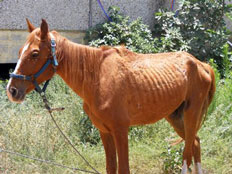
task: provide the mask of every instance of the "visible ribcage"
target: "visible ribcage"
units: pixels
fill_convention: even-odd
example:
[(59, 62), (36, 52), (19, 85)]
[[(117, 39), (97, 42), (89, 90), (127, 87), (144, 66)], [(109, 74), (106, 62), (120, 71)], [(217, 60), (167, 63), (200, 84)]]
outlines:
[(142, 103), (151, 103), (149, 102), (155, 103), (161, 101), (167, 101), (171, 98), (169, 97), (177, 96), (181, 89), (181, 86), (183, 86), (185, 81), (184, 75), (186, 75), (180, 72), (182, 71), (177, 70), (175, 66), (167, 63), (162, 64), (162, 66), (156, 66), (158, 67), (153, 66), (147, 67), (138, 67), (132, 71), (131, 71), (129, 76), (128, 74), (128, 86), (130, 90), (132, 90), (133, 95), (132, 97), (134, 101), (139, 101)]

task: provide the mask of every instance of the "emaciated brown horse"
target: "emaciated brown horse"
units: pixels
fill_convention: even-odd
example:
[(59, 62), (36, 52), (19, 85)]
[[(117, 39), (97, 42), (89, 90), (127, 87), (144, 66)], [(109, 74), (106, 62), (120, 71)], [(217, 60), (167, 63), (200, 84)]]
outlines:
[[(128, 50), (124, 47), (108, 47), (94, 48), (74, 43), (61, 36), (55, 31), (50, 32), (46, 21), (42, 20), (40, 28), (36, 28), (27, 20), (29, 30), (30, 34), (25, 43), (19, 52), (19, 59), (14, 73), (16, 74), (29, 76), (37, 73), (50, 57), (51, 51), (51, 37), (55, 38), (56, 46), (56, 54), (58, 62), (57, 73), (83, 100), (83, 108), (95, 126), (99, 129), (101, 138), (104, 146), (106, 157), (106, 169), (108, 174), (116, 174), (118, 169), (118, 174), (129, 174), (128, 145), (128, 127), (135, 125), (140, 125), (154, 123), (164, 118), (172, 125), (177, 133), (185, 142), (185, 146), (183, 154), (183, 163), (182, 174), (186, 174), (188, 168), (192, 162), (192, 157), (194, 157), (195, 167), (196, 173), (202, 174), (201, 164), (200, 145), (200, 140), (197, 133), (203, 121), (207, 109), (212, 100), (215, 90), (215, 79), (213, 69), (208, 65), (201, 62), (186, 52), (178, 52), (155, 54), (138, 54)], [(35, 88), (34, 84), (29, 81), (15, 78), (11, 78), (7, 87), (7, 93), (10, 100), (19, 103), (23, 101), (26, 94)], [(49, 65), (47, 69), (38, 77), (37, 81), (39, 84), (51, 78), (54, 74), (52, 65)]]

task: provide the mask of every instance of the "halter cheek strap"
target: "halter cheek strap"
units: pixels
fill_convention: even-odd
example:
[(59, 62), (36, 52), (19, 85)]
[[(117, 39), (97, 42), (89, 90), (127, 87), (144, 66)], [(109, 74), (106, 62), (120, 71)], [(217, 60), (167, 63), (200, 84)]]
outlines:
[(49, 33), (51, 38), (51, 49), (52, 59), (49, 58), (39, 71), (35, 74), (30, 76), (18, 74), (12, 73), (10, 75), (11, 78), (19, 79), (24, 80), (30, 81), (34, 84), (35, 88), (36, 91), (41, 94), (45, 92), (50, 80), (50, 79), (46, 81), (42, 89), (40, 87), (37, 81), (36, 80), (48, 67), (51, 63), (52, 65), (55, 73), (58, 65), (58, 62), (56, 56), (56, 44), (55, 39), (52, 33)]

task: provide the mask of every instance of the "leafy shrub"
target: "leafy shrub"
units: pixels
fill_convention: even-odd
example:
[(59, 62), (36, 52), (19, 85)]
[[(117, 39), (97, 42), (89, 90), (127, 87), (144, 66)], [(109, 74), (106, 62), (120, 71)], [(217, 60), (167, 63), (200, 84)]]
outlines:
[(224, 66), (221, 54), (224, 46), (228, 38), (228, 34), (224, 18), (224, 13), (231, 11), (231, 5), (222, 5), (223, 1), (201, 0), (182, 0), (180, 7), (176, 13), (168, 11), (161, 10), (155, 14), (155, 26), (154, 31), (157, 36), (159, 36), (162, 43), (161, 51), (175, 51), (184, 50), (189, 52), (201, 60), (207, 61), (211, 58), (214, 58), (219, 68), (223, 71)]
[(221, 55), (222, 57), (223, 69), (224, 75), (223, 77), (230, 75), (230, 73), (232, 69), (232, 51), (229, 46), (227, 42), (223, 47)]
[(89, 118), (90, 117), (85, 116), (81, 118), (80, 118), (78, 122), (79, 129), (77, 130), (78, 134), (78, 136), (81, 142), (85, 144), (88, 143), (91, 145), (95, 145), (100, 141), (100, 137), (99, 132), (92, 124)]
[(163, 172), (166, 174), (170, 174), (170, 173), (174, 174), (178, 174), (181, 173), (182, 161), (182, 156), (183, 148), (182, 148), (179, 146), (172, 146), (168, 145), (168, 150), (163, 152), (161, 155), (164, 159)]
[(86, 39), (92, 47), (93, 46), (108, 45), (113, 46), (122, 44), (124, 45), (131, 50), (136, 52), (145, 53), (157, 52), (155, 45), (156, 41), (152, 36), (152, 34), (147, 25), (143, 24), (141, 19), (139, 17), (138, 19), (131, 22), (129, 22), (129, 17), (125, 17), (119, 13), (119, 8), (117, 7), (110, 7), (109, 10), (110, 17), (112, 20), (112, 22), (109, 21), (98, 25), (87, 32)]

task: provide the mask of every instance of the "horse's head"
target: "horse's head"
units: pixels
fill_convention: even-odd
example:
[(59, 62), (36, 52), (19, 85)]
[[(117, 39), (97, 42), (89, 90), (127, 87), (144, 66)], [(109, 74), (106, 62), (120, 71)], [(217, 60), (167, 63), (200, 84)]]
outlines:
[[(48, 29), (48, 25), (46, 21), (42, 19), (42, 22), (40, 28), (36, 28), (30, 23), (28, 19), (27, 20), (28, 30), (30, 33), (25, 44), (21, 48), (19, 52), (19, 59), (15, 69), (11, 76), (7, 86), (7, 93), (8, 97), (12, 102), (16, 102), (21, 103), (24, 99), (26, 94), (33, 90), (36, 86), (34, 83), (39, 84), (51, 78), (54, 74), (54, 68), (51, 62), (52, 62), (51, 45), (51, 39), (54, 39), (52, 34), (49, 33)], [(47, 64), (45, 68), (45, 64)]]

